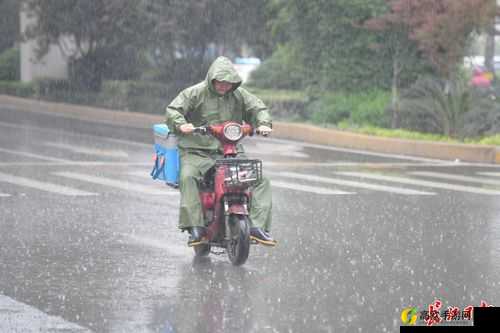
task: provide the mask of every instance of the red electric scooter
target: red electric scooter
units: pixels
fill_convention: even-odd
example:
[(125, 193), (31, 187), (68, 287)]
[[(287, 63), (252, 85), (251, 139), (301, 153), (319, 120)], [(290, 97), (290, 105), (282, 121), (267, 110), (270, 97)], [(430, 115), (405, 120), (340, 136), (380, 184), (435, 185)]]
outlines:
[(194, 134), (211, 135), (218, 139), (223, 144), (223, 158), (216, 160), (216, 164), (205, 176), (199, 187), (202, 206), (207, 229), (206, 236), (206, 242), (194, 246), (195, 256), (208, 256), (212, 247), (222, 248), (226, 249), (229, 259), (233, 265), (241, 265), (245, 263), (248, 257), (251, 243), (250, 236), (251, 221), (249, 216), (249, 212), (252, 193), (250, 188), (262, 180), (262, 161), (255, 159), (238, 158), (237, 143), (246, 136), (253, 135), (253, 128), (248, 124), (242, 124), (230, 121), (221, 124), (199, 127), (195, 127)]

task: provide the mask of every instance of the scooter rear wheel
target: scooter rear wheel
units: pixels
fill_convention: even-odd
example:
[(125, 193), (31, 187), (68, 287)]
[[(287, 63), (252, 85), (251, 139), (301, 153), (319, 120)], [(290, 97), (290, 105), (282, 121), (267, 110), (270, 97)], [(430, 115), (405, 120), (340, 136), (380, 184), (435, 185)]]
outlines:
[(229, 223), (231, 239), (228, 242), (226, 247), (229, 259), (233, 265), (237, 266), (242, 265), (245, 263), (249, 255), (250, 245), (250, 222), (247, 216), (235, 215), (231, 215)]

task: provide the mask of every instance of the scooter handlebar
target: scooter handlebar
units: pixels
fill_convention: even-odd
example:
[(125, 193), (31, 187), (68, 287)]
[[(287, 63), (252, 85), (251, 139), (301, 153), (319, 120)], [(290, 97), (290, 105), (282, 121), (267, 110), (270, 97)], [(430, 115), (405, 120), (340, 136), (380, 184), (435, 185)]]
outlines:
[[(209, 135), (213, 134), (213, 129), (209, 126), (200, 126), (198, 127), (194, 127), (192, 133), (193, 134), (205, 135)], [(267, 132), (260, 131), (256, 128), (250, 127), (250, 131), (248, 133), (244, 130), (247, 136), (248, 135), (252, 136), (255, 134), (260, 135), (264, 137), (267, 137), (271, 134)], [(250, 126), (248, 125), (242, 125), (245, 126)]]
[(260, 135), (264, 137), (268, 137), (270, 134), (266, 132), (262, 132), (257, 129), (256, 128), (255, 133), (258, 135)]
[(201, 127), (196, 127), (194, 128), (192, 133), (195, 134), (207, 135), (208, 133), (208, 127), (206, 126), (199, 126)]

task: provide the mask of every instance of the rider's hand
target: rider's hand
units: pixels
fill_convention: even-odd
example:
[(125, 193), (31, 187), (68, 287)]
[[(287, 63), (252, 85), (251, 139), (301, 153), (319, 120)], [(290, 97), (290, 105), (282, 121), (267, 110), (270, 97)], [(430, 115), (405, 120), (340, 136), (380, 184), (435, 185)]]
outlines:
[(272, 131), (272, 128), (271, 128), (267, 126), (262, 125), (257, 128), (257, 133), (258, 133), (264, 136), (268, 136)]
[(193, 132), (194, 131), (194, 127), (192, 123), (187, 123), (179, 126), (179, 130), (184, 134), (189, 134)]

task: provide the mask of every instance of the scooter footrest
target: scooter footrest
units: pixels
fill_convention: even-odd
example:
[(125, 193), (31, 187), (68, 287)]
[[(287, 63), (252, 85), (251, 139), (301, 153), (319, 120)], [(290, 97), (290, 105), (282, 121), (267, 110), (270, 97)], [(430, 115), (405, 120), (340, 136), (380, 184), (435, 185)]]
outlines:
[(205, 239), (199, 240), (201, 241), (192, 242), (188, 241), (188, 246), (191, 247), (207, 244), (209, 244), (209, 241), (208, 240), (204, 238)]

